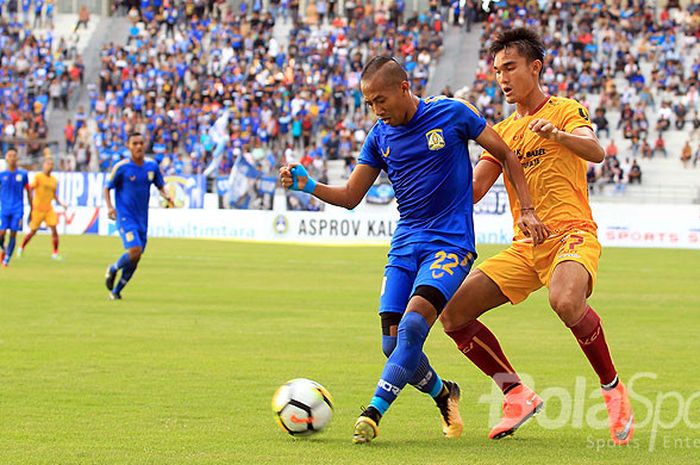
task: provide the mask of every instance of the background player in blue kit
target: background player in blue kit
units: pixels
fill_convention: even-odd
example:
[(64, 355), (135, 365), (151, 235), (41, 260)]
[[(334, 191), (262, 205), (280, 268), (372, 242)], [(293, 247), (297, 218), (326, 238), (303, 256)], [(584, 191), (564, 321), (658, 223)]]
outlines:
[[(11, 147), (5, 154), (7, 169), (0, 173), (0, 260), (4, 268), (8, 266), (16, 244), (16, 238), (17, 232), (22, 230), (24, 210), (23, 191), (26, 191), (29, 205), (32, 205), (32, 196), (29, 184), (27, 171), (17, 168), (17, 150)], [(11, 236), (6, 250), (5, 246), (5, 234), (8, 229)]]
[(329, 186), (315, 182), (301, 165), (289, 165), (280, 169), (280, 180), (285, 187), (310, 193), (323, 201), (351, 209), (359, 203), (382, 170), (386, 171), (396, 193), (400, 219), (393, 237), (385, 270), (379, 309), (383, 332), (382, 349), (388, 359), (370, 405), (356, 421), (353, 439), (355, 443), (367, 443), (377, 436), (379, 420), (407, 383), (433, 396), (441, 412), (444, 435), (457, 438), (463, 429), (458, 407), (460, 391), (456, 383), (440, 380), (422, 350), (429, 330), (468, 272), (476, 256), (472, 212), (472, 171), (466, 142), (472, 138), (500, 160), (517, 191), (522, 208), (518, 226), (540, 244), (546, 235), (546, 230), (535, 214), (520, 163), (515, 155), (472, 105), (464, 101), (442, 97), (420, 99), (412, 94), (406, 72), (393, 58), (375, 57), (364, 67), (361, 78), (361, 88), (365, 101), (379, 118), (365, 140), (356, 166), (345, 186)]
[[(108, 267), (106, 275), (106, 286), (110, 292), (110, 299), (121, 300), (121, 292), (133, 275), (147, 243), (148, 213), (151, 183), (155, 185), (171, 207), (174, 203), (164, 188), (164, 180), (158, 165), (154, 160), (144, 157), (144, 138), (139, 132), (132, 132), (128, 137), (127, 146), (131, 154), (130, 159), (123, 160), (114, 166), (104, 192), (109, 218), (115, 220), (126, 252), (112, 265)], [(110, 195), (111, 189), (115, 189), (116, 210), (113, 206)], [(121, 269), (121, 276), (115, 287), (116, 275)]]

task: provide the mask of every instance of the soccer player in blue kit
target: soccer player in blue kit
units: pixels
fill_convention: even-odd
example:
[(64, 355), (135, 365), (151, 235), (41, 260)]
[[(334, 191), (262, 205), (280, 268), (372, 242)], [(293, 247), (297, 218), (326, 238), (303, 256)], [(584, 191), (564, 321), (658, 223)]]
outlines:
[[(26, 191), (29, 205), (32, 206), (32, 196), (29, 184), (27, 171), (17, 168), (17, 150), (9, 147), (5, 155), (7, 169), (0, 173), (0, 260), (4, 268), (8, 267), (16, 244), (16, 238), (17, 232), (22, 230), (23, 217), (24, 213), (23, 191)], [(5, 235), (7, 230), (11, 231), (7, 249), (5, 249)]]
[(445, 437), (460, 437), (463, 427), (458, 408), (460, 389), (456, 383), (440, 379), (422, 350), (430, 328), (467, 274), (476, 256), (473, 222), (472, 171), (467, 145), (468, 139), (473, 139), (500, 160), (508, 177), (516, 188), (521, 207), (519, 226), (539, 244), (544, 240), (547, 231), (534, 213), (520, 161), (472, 105), (462, 100), (440, 97), (421, 99), (412, 94), (405, 70), (393, 58), (375, 57), (366, 64), (361, 74), (361, 89), (366, 103), (379, 118), (365, 139), (356, 167), (344, 186), (328, 186), (313, 180), (302, 166), (294, 164), (280, 168), (280, 180), (284, 187), (307, 192), (328, 203), (352, 209), (359, 203), (382, 170), (387, 172), (396, 194), (400, 218), (393, 236), (383, 280), (379, 311), (382, 324), (382, 350), (388, 358), (372, 400), (354, 425), (353, 443), (368, 443), (377, 436), (379, 421), (407, 383), (433, 397), (440, 411)]
[[(133, 132), (128, 135), (127, 144), (131, 157), (117, 163), (113, 168), (104, 191), (105, 201), (110, 219), (115, 220), (126, 252), (120, 256), (116, 263), (108, 267), (106, 275), (106, 286), (110, 292), (109, 296), (113, 300), (121, 300), (121, 292), (134, 274), (147, 243), (148, 213), (151, 183), (155, 185), (171, 207), (174, 203), (165, 190), (165, 186), (162, 174), (156, 161), (144, 156), (144, 139), (141, 133)], [(113, 188), (115, 192), (116, 210), (112, 204), (110, 192)], [(116, 275), (121, 269), (121, 276), (115, 287)]]

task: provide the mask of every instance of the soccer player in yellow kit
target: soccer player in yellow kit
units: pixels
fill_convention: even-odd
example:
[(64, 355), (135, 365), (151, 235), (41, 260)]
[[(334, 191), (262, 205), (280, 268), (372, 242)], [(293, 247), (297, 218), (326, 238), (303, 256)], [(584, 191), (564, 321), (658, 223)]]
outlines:
[[(592, 129), (587, 110), (574, 100), (546, 95), (539, 86), (545, 51), (542, 41), (535, 32), (520, 27), (498, 35), (490, 49), (498, 83), (508, 103), (516, 104), (516, 112), (493, 128), (520, 158), (537, 215), (548, 229), (549, 236), (541, 245), (535, 245), (514, 225), (515, 236), (510, 247), (484, 262), (468, 276), (446, 307), (441, 318), (445, 331), (469, 359), (494, 380), (504, 393), (503, 417), (488, 435), (492, 440), (508, 436), (542, 408), (542, 399), (522, 383), (503, 352), (495, 336), (477, 318), (487, 311), (508, 302), (516, 304), (526, 299), (528, 295), (543, 286), (548, 288), (551, 307), (573, 334), (599, 378), (608, 413), (611, 438), (616, 444), (625, 445), (631, 440), (634, 430), (634, 420), (628, 396), (613, 364), (598, 315), (586, 302), (594, 287), (601, 248), (596, 236), (597, 226), (593, 219), (589, 204), (586, 177), (587, 162), (602, 162), (604, 151)], [(502, 171), (501, 163), (488, 153), (484, 153), (474, 172), (474, 202), (478, 201), (494, 183)], [(514, 218), (521, 210), (509, 180), (504, 180)]]
[(30, 222), (30, 232), (25, 236), (17, 255), (21, 256), (25, 248), (40, 227), (43, 221), (51, 231), (53, 248), (52, 259), (56, 260), (60, 259), (58, 247), (59, 243), (59, 239), (56, 226), (58, 222), (57, 215), (52, 205), (52, 201), (54, 200), (65, 209), (66, 205), (59, 200), (57, 193), (58, 181), (56, 177), (51, 175), (54, 164), (53, 158), (46, 158), (43, 163), (42, 172), (36, 174), (30, 186), (34, 192)]

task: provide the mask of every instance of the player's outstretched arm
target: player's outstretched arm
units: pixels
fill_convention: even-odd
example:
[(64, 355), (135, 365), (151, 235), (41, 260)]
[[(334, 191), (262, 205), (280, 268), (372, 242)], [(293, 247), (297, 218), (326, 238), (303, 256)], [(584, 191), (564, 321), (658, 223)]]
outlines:
[(364, 164), (359, 164), (355, 167), (346, 184), (339, 186), (330, 186), (322, 183), (318, 183), (310, 177), (303, 166), (298, 164), (290, 164), (279, 169), (279, 177), (281, 184), (288, 189), (310, 193), (324, 202), (349, 209), (356, 207), (379, 175), (380, 170)]
[(578, 127), (569, 133), (556, 127), (552, 123), (545, 119), (539, 118), (530, 122), (529, 128), (539, 136), (546, 139), (550, 139), (565, 146), (581, 158), (587, 161), (598, 163), (602, 162), (605, 157), (605, 152), (593, 130), (589, 127), (585, 126)]
[(473, 203), (475, 204), (479, 202), (493, 185), (500, 175), (502, 170), (500, 166), (491, 160), (484, 161), (479, 161), (474, 169), (473, 180)]
[(26, 184), (25, 186), (25, 190), (27, 195), (28, 202), (30, 206), (32, 205), (33, 197), (33, 190), (30, 184)]
[(58, 189), (57, 189), (54, 195), (54, 199), (58, 205), (62, 207), (65, 211), (68, 207), (68, 205), (60, 200), (57, 193)]
[(33, 200), (32, 189), (29, 183), (28, 183), (26, 184), (25, 185), (25, 190), (27, 195), (28, 203), (30, 210), (30, 214), (33, 208)]
[(164, 187), (166, 186), (164, 186), (159, 189), (159, 192), (162, 198), (166, 200), (168, 204), (168, 208), (174, 208), (175, 206), (174, 200)]
[(113, 219), (111, 220), (116, 220), (116, 211), (113, 206), (110, 193), (110, 188), (105, 186), (104, 190), (104, 194), (105, 204), (107, 208), (108, 212), (108, 218)]
[(532, 238), (535, 245), (541, 244), (548, 236), (547, 229), (537, 216), (535, 212), (522, 167), (517, 157), (493, 128), (487, 125), (482, 132), (475, 140), (500, 162), (506, 175), (514, 187), (520, 204), (520, 215), (517, 220), (518, 226), (525, 235)]

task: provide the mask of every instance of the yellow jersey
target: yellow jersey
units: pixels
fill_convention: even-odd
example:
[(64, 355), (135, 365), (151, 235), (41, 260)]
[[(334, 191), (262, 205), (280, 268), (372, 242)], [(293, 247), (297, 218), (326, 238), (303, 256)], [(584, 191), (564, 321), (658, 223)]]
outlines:
[[(528, 128), (529, 123), (535, 119), (546, 119), (560, 130), (570, 133), (575, 129), (581, 127), (591, 127), (588, 111), (577, 101), (566, 98), (551, 96), (548, 100), (531, 114), (520, 116), (516, 112), (493, 127), (518, 157), (524, 170), (527, 183), (537, 215), (553, 234), (573, 229), (581, 229), (596, 234), (597, 226), (593, 219), (588, 199), (588, 188), (586, 176), (587, 162), (563, 145), (552, 140), (542, 138)], [(515, 241), (525, 237), (515, 224), (515, 220), (519, 215), (520, 206), (513, 186), (507, 178), (504, 180), (514, 220)], [(499, 160), (485, 151), (480, 158), (500, 164)]]
[(57, 178), (50, 175), (48, 176), (41, 172), (35, 175), (31, 185), (33, 192), (33, 199), (32, 206), (33, 210), (44, 212), (52, 210), (52, 201), (56, 194), (58, 183)]

